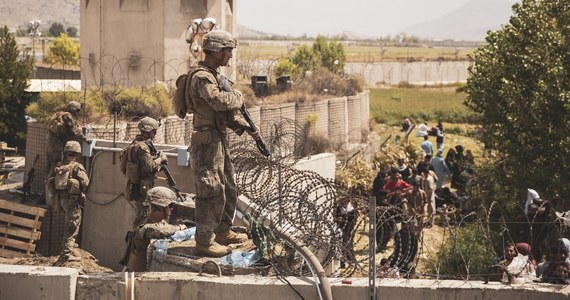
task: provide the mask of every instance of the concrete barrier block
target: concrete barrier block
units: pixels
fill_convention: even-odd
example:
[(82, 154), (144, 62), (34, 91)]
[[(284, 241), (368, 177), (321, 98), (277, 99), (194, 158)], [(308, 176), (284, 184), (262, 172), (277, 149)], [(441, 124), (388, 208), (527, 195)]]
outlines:
[(0, 264), (0, 299), (6, 300), (15, 299), (75, 299), (76, 283), (79, 272), (77, 269), (68, 268), (34, 266), (6, 265)]

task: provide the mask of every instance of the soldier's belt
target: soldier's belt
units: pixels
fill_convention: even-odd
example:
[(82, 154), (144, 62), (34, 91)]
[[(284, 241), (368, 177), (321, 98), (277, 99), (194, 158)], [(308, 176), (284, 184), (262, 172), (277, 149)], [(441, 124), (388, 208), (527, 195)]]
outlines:
[(197, 131), (208, 131), (214, 129), (212, 126), (198, 126), (200, 127), (195, 127), (194, 130)]

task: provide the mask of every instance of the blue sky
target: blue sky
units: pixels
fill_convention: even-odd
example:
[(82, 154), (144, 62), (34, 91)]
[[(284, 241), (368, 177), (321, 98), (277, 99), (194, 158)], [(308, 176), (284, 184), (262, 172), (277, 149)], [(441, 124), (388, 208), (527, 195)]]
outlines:
[[(260, 0), (237, 0), (236, 16), (238, 24), (257, 30), (278, 34), (299, 36), (304, 33), (314, 36), (318, 34), (336, 34), (345, 31), (349, 31), (367, 36), (376, 37), (382, 35), (399, 33), (404, 29), (414, 24), (438, 18), (449, 12), (458, 8), (471, 0), (351, 0), (347, 1), (331, 0), (292, 0), (282, 1)], [(495, 0), (513, 3), (516, 0)]]

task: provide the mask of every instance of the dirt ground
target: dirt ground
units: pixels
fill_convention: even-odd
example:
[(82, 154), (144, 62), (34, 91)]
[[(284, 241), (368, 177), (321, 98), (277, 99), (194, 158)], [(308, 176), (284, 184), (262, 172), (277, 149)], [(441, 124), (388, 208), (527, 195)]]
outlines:
[(76, 261), (58, 262), (58, 256), (40, 257), (34, 257), (36, 256), (29, 257), (7, 258), (0, 258), (0, 264), (21, 265), (43, 266), (64, 267), (79, 269), (80, 274), (97, 273), (108, 273), (113, 272), (113, 270), (99, 265), (96, 258), (88, 252), (78, 248), (72, 250), (74, 256), (80, 257), (81, 261)]

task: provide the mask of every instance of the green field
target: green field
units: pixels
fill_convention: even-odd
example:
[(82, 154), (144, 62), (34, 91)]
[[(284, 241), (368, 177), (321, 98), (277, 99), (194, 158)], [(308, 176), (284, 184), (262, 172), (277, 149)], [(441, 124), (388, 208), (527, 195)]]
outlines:
[(403, 119), (407, 117), (413, 119), (416, 123), (425, 121), (436, 122), (440, 120), (444, 122), (461, 123), (466, 123), (472, 119), (473, 115), (469, 109), (463, 104), (466, 94), (462, 92), (456, 92), (454, 88), (375, 88), (370, 90), (370, 115), (380, 123), (385, 123), (391, 125), (395, 125), (401, 123)]
[[(481, 155), (481, 145), (472, 136), (472, 131), (476, 125), (476, 115), (463, 104), (466, 94), (462, 92), (456, 92), (454, 88), (447, 87), (443, 88), (395, 88), (375, 88), (370, 90), (370, 116), (379, 124), (385, 124), (391, 126), (393, 132), (398, 132), (404, 118), (409, 118), (417, 125), (427, 121), (429, 127), (435, 126), (440, 119), (443, 123), (446, 134), (446, 144), (453, 146), (461, 143), (468, 149), (472, 149), (476, 157)], [(421, 139), (413, 139), (419, 146)], [(384, 135), (389, 133), (378, 133)]]

